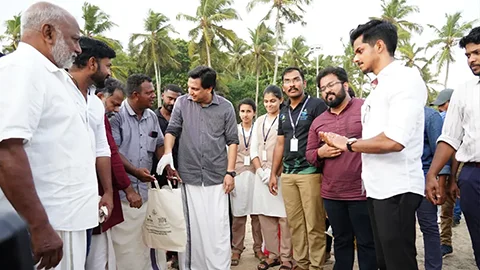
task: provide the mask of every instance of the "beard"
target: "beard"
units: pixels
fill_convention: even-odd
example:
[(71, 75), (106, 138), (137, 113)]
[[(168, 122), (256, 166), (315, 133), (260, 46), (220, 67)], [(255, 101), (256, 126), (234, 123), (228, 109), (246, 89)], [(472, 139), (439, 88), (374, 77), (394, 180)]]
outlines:
[(167, 111), (172, 112), (173, 110), (174, 105), (164, 105), (164, 107)]
[(96, 88), (100, 89), (105, 87), (105, 82), (108, 76), (109, 75), (103, 75), (100, 70), (97, 70), (97, 72), (91, 76), (92, 81), (93, 81)]
[[(346, 96), (346, 92), (344, 88), (342, 87), (340, 92), (339, 92), (337, 96), (335, 93), (331, 92), (327, 93), (325, 100), (326, 104), (331, 108), (335, 108), (337, 107), (345, 100)], [(329, 100), (329, 96), (332, 95), (336, 98)]]
[(58, 33), (56, 41), (52, 49), (52, 52), (53, 58), (58, 67), (64, 69), (68, 69), (73, 65), (76, 55), (77, 57), (76, 53), (72, 53), (69, 48), (66, 42), (62, 33), (60, 32), (56, 32)]

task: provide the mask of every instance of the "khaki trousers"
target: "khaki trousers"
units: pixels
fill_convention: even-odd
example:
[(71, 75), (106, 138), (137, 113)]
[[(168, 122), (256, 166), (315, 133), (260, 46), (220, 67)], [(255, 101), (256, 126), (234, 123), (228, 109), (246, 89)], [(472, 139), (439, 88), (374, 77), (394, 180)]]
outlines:
[(294, 258), (300, 268), (314, 270), (319, 269), (324, 264), (326, 257), (326, 234), (325, 211), (320, 193), (322, 179), (320, 174), (282, 174), (281, 178), (283, 195), (287, 217), (288, 224), (292, 235), (293, 253)]
[[(291, 235), (290, 231), (288, 227), (288, 223), (286, 218), (273, 217), (261, 215), (259, 215), (259, 219), (263, 236), (265, 241), (266, 248), (269, 252), (269, 258), (274, 259), (280, 258), (282, 262), (287, 262), (292, 260), (292, 250)], [(280, 225), (280, 240), (278, 234), (278, 229)]]
[(452, 234), (453, 216), (453, 212), (455, 204), (455, 201), (449, 196), (447, 196), (447, 198), (445, 202), (441, 207), (441, 212), (440, 216), (441, 220), (441, 231), (440, 236), (441, 240), (441, 244), (444, 245), (452, 246)]
[[(242, 217), (233, 217), (232, 226), (232, 253), (241, 254), (245, 248), (244, 243), (246, 231), (247, 215)], [(263, 242), (262, 235), (261, 227), (258, 215), (250, 215), (251, 219), (252, 235), (254, 242), (253, 247), (254, 253), (261, 251)]]

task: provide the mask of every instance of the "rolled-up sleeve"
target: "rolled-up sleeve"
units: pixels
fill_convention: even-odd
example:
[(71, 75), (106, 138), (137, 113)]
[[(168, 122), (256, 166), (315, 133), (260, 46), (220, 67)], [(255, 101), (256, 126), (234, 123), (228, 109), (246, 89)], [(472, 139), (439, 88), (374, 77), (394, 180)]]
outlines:
[(29, 78), (35, 78), (31, 76), (24, 76), (25, 72), (24, 68), (15, 66), (0, 67), (0, 79), (2, 96), (0, 99), (0, 141), (14, 138), (19, 139), (23, 139), (26, 144), (30, 140), (38, 126), (43, 109), (43, 105), (45, 97), (44, 89), (37, 87), (36, 83)]
[(175, 137), (178, 138), (180, 135), (182, 131), (183, 118), (182, 111), (183, 106), (182, 105), (186, 98), (187, 97), (183, 96), (179, 98), (178, 97), (177, 101), (174, 106), (171, 117), (166, 130), (165, 134), (169, 133)]
[(321, 167), (322, 163), (323, 163), (321, 159), (320, 161), (318, 158), (317, 150), (320, 144), (318, 136), (317, 131), (316, 132), (318, 126), (314, 121), (310, 127), (308, 137), (306, 151), (306, 158), (309, 163), (316, 167)]
[(122, 118), (120, 114), (120, 112), (110, 119), (110, 122), (112, 134), (113, 137), (117, 146), (121, 146), (122, 144), (122, 136), (121, 132)]
[(235, 114), (235, 111), (232, 104), (229, 104), (230, 109), (226, 111), (225, 118), (225, 125), (226, 131), (225, 129), (226, 143), (228, 145), (235, 144), (239, 145), (238, 131)]
[[(389, 89), (389, 105), (388, 116), (389, 122), (384, 132), (387, 137), (395, 141), (405, 147), (413, 135), (418, 123), (416, 119), (424, 116), (424, 105), (426, 101), (427, 90), (419, 74), (417, 74), (419, 78), (413, 78), (402, 82), (402, 87), (393, 84), (396, 80), (392, 80), (392, 85), (384, 89)], [(408, 105), (408, 109), (404, 109), (406, 105)], [(426, 98), (419, 98), (419, 96), (423, 96)]]
[(464, 134), (464, 130), (462, 125), (463, 119), (463, 105), (461, 101), (460, 95), (462, 90), (463, 89), (459, 88), (453, 92), (446, 115), (444, 125), (443, 123), (442, 133), (438, 139), (438, 142), (442, 141), (448, 144), (456, 150), (460, 147)]

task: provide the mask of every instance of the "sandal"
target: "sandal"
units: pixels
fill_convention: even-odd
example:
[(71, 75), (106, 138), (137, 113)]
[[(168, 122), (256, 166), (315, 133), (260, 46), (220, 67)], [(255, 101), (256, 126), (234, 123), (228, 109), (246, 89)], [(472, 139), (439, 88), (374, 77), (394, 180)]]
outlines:
[(282, 264), (279, 269), (280, 270), (292, 270), (293, 268), (293, 264), (290, 260), (289, 264), (290, 262), (290, 266), (284, 265)]
[[(259, 259), (260, 261), (264, 261), (267, 257), (265, 255), (262, 251), (258, 251), (256, 252), (255, 253), (255, 258)], [(259, 255), (260, 254), (262, 255)]]
[[(233, 253), (231, 257), (231, 266), (237, 266), (239, 265), (240, 257), (241, 259), (241, 254), (239, 254)], [(238, 255), (238, 259), (237, 257)]]
[(258, 266), (257, 267), (258, 270), (265, 270), (271, 268), (269, 267), (273, 267), (277, 266), (281, 264), (280, 260), (276, 259), (275, 258), (273, 262), (269, 264), (266, 260), (262, 260)]

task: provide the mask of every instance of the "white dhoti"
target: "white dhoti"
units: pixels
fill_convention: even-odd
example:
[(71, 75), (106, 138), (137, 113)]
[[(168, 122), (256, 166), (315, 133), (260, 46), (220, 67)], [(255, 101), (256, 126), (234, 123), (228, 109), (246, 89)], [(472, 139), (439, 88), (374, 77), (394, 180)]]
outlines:
[(231, 259), (230, 261), (231, 251), (230, 236), (228, 195), (224, 192), (222, 184), (211, 186), (197, 186), (182, 184), (182, 194), (186, 219), (187, 231), (187, 244), (185, 253), (179, 253), (179, 265), (181, 270), (230, 270)]
[(166, 257), (166, 252), (162, 250), (149, 249), (143, 242), (142, 237), (142, 226), (146, 215), (147, 205), (145, 201), (140, 209), (131, 208), (127, 202), (122, 201), (122, 209), (124, 218), (123, 222), (111, 228), (112, 239), (116, 260), (117, 270), (167, 270)]
[(49, 269), (60, 270), (72, 270), (83, 269), (85, 268), (86, 252), (87, 247), (86, 234), (86, 229), (81, 231), (56, 231), (62, 240), (63, 242), (63, 255), (62, 259), (57, 267)]
[(111, 234), (111, 230), (107, 230), (107, 231), (101, 234), (97, 235), (92, 235), (90, 251), (87, 257), (85, 269), (88, 270), (116, 270), (116, 261)]

